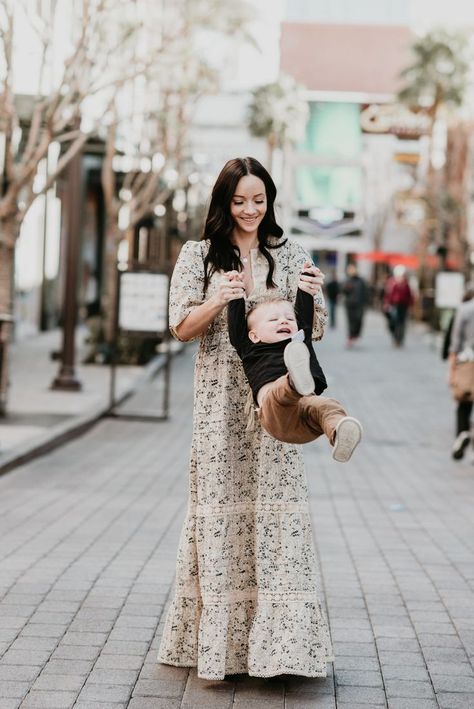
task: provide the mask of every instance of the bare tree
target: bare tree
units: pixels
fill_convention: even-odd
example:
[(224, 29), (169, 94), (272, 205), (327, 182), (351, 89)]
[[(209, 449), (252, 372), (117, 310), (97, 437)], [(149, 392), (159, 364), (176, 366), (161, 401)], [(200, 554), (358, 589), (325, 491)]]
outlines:
[[(116, 296), (117, 249), (120, 242), (127, 238), (145, 217), (153, 216), (154, 209), (168, 199), (176, 187), (184, 187), (186, 179), (187, 136), (197, 101), (201, 96), (217, 91), (220, 73), (204, 61), (199, 43), (204, 33), (231, 36), (233, 42), (252, 41), (246, 30), (250, 13), (247, 3), (236, 4), (228, 0), (165, 0), (160, 9), (160, 34), (143, 27), (136, 39), (138, 46), (145, 44), (149, 55), (153, 57), (149, 71), (117, 95), (113, 108), (113, 117), (108, 126), (106, 141), (106, 154), (102, 169), (102, 182), (107, 214), (107, 240), (103, 302), (105, 339), (110, 342)], [(119, 183), (115, 167), (117, 163), (125, 164), (123, 180)]]
[[(116, 91), (147, 69), (147, 60), (140, 58), (133, 65), (128, 62), (128, 50), (143, 21), (135, 11), (135, 4), (119, 0), (85, 0), (70, 4), (53, 0), (49, 3), (41, 3), (36, 0), (0, 0), (0, 130), (3, 159), (0, 198), (0, 312), (9, 314), (12, 310), (14, 248), (24, 217), (35, 200), (50, 189), (71, 159), (81, 151), (89, 136), (93, 133), (110, 109)], [(37, 49), (37, 65), (31, 67), (32, 83), (36, 68), (35, 86), (31, 85), (27, 98), (29, 121), (21, 120), (14, 79), (20, 68), (21, 57), (14, 49), (26, 27)], [(60, 148), (56, 165), (44, 179), (43, 167), (53, 142)], [(4, 394), (6, 387), (6, 367), (2, 369), (0, 392)], [(70, 24), (58, 31), (58, 24), (68, 19)], [(61, 47), (63, 62), (57, 55)]]
[[(129, 226), (138, 222), (163, 195), (160, 173), (170, 162), (170, 154), (179, 165), (187, 127), (186, 111), (196, 82), (202, 87), (206, 69), (197, 62), (196, 48), (190, 40), (196, 27), (212, 26), (220, 32), (244, 37), (244, 16), (250, 17), (247, 3), (232, 4), (229, 0), (164, 0), (159, 3), (146, 0), (55, 0), (45, 3), (38, 0), (0, 0), (0, 138), (0, 169), (3, 167), (0, 196), (0, 313), (12, 312), (13, 255), (22, 222), (33, 201), (53, 187), (59, 176), (74, 156), (82, 150), (89, 137), (108, 127), (106, 164), (104, 182), (110, 225), (115, 234), (119, 228), (118, 216), (126, 202)], [(142, 107), (142, 127), (153, 114), (153, 131), (148, 125), (148, 143), (140, 136), (131, 152), (136, 158), (118, 198), (114, 174), (110, 170), (116, 150), (124, 140), (130, 142), (130, 132), (124, 131), (126, 112), (120, 104), (120, 97), (130, 95), (139, 80), (145, 81), (147, 91), (155, 91), (159, 97), (158, 106)], [(25, 31), (27, 26), (37, 48), (36, 87), (28, 89), (29, 119), (26, 124), (20, 115), (15, 82), (19, 59), (14, 49)], [(44, 179), (44, 165), (53, 144), (60, 146), (57, 162)], [(163, 80), (180, 72), (186, 78), (175, 85)], [(6, 370), (4, 366), (0, 393), (6, 390)], [(136, 129), (136, 114), (132, 107), (132, 132)]]

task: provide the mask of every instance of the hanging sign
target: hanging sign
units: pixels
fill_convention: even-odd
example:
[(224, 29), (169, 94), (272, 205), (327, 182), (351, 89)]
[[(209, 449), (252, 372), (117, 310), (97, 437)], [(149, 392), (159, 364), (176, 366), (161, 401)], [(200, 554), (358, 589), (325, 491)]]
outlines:
[(168, 300), (169, 278), (166, 274), (161, 274), (142, 272), (126, 272), (121, 274), (120, 283), (120, 297), (119, 302), (118, 325), (121, 330), (136, 332), (147, 332), (162, 333), (168, 330)]

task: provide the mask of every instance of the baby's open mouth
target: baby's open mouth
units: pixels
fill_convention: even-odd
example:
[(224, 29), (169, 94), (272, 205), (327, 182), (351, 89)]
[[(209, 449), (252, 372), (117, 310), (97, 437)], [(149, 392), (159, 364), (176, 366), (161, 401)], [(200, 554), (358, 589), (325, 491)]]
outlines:
[(277, 333), (291, 334), (291, 332), (290, 328), (284, 327), (283, 328), (279, 328), (277, 331)]

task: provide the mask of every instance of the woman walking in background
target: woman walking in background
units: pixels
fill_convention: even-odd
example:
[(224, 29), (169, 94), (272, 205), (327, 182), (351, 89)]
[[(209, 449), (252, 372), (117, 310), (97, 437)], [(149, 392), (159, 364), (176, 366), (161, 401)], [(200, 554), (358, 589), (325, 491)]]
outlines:
[[(298, 287), (314, 297), (314, 338), (322, 337), (326, 316), (321, 289), (323, 276), (315, 266), (308, 267), (306, 276), (300, 272), (309, 255), (296, 243), (284, 239), (274, 216), (275, 185), (267, 171), (253, 158), (229, 160), (218, 177), (213, 190), (202, 241), (185, 243), (173, 273), (170, 294), (170, 327), (177, 338), (185, 341), (201, 338), (195, 369), (194, 425), (191, 458), (189, 507), (180, 542), (177, 565), (176, 592), (168, 612), (158, 658), (163, 663), (181, 666), (196, 666), (199, 678), (222, 679), (228, 674), (246, 673), (263, 677), (285, 674), (326, 677), (327, 663), (333, 659), (327, 623), (322, 613), (316, 587), (316, 559), (311, 527), (307, 486), (301, 452), (296, 446), (277, 441), (258, 426), (248, 431), (247, 418), (250, 391), (239, 357), (229, 341), (226, 306), (231, 300), (245, 296), (247, 311), (266, 291), (294, 302)], [(244, 276), (233, 280), (236, 271)]]
[(406, 268), (402, 265), (396, 265), (393, 270), (393, 276), (387, 280), (384, 292), (384, 310), (387, 315), (394, 345), (398, 347), (402, 346), (404, 341), (405, 335), (406, 323), (409, 309), (413, 302), (413, 295), (406, 274)]
[(337, 304), (340, 291), (340, 285), (337, 279), (335, 268), (333, 269), (330, 278), (325, 285), (328, 303), (329, 317), (329, 324), (332, 329), (336, 327), (336, 320)]
[[(474, 381), (467, 380), (467, 391), (459, 394), (458, 391), (460, 382), (456, 382), (456, 366), (458, 362), (474, 362), (474, 284), (469, 284), (465, 291), (463, 301), (450, 321), (445, 337), (442, 356), (449, 361), (448, 376), (448, 382), (452, 389), (456, 404), (456, 436), (452, 449), (452, 457), (456, 460), (461, 460), (471, 441), (471, 417), (473, 405)], [(474, 365), (470, 367), (471, 373)]]

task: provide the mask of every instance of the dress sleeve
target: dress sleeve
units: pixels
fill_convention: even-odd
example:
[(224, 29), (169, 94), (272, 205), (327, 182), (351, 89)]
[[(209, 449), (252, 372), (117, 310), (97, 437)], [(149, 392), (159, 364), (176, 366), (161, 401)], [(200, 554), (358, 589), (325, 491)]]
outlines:
[[(176, 329), (192, 310), (203, 303), (205, 299), (204, 288), (204, 264), (200, 242), (190, 240), (183, 245), (174, 268), (170, 283), (169, 302), (169, 327), (173, 336), (179, 340)], [(199, 336), (191, 339), (197, 340)]]
[[(288, 298), (295, 304), (298, 287), (299, 276), (306, 260), (312, 261), (311, 257), (303, 247), (295, 241), (289, 240), (289, 252), (288, 275), (287, 287), (288, 289)], [(320, 340), (324, 333), (324, 328), (327, 322), (328, 316), (322, 289), (319, 289), (314, 298), (313, 331), (313, 340)]]

